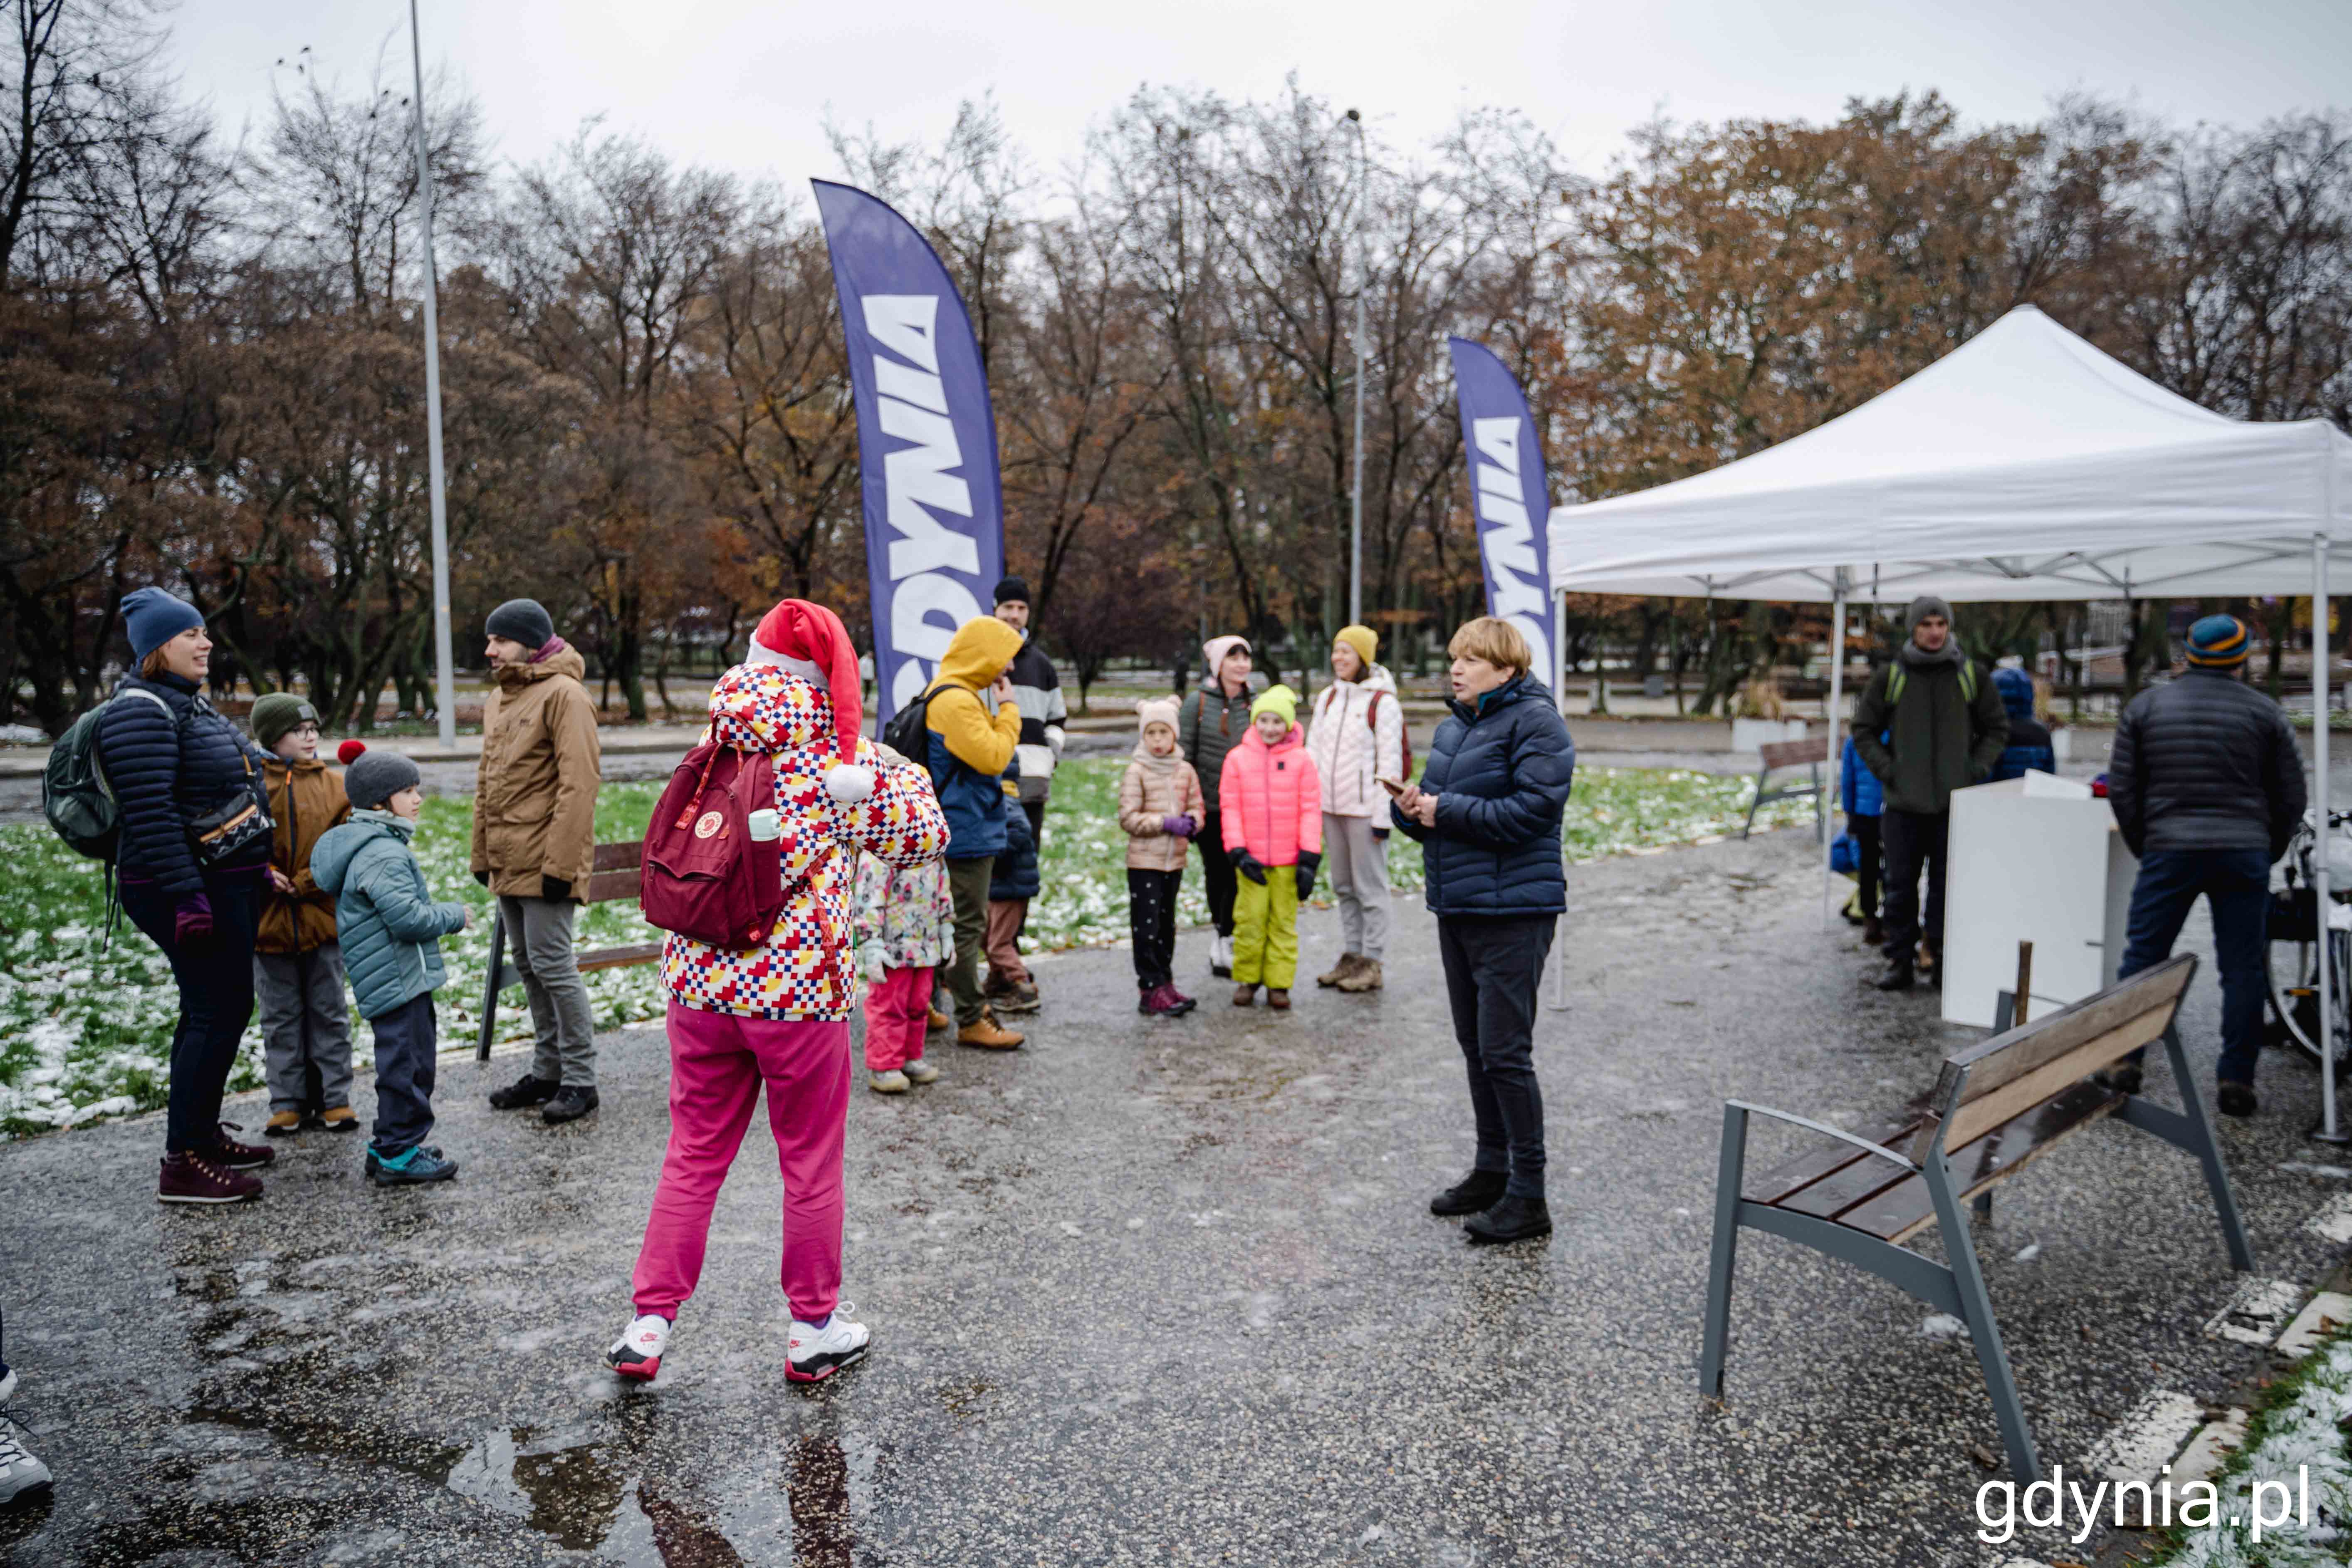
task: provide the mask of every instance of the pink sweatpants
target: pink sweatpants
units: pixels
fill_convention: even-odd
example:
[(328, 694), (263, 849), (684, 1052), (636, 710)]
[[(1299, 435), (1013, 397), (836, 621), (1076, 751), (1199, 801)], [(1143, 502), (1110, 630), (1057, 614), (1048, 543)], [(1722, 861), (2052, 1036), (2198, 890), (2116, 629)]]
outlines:
[(883, 978), (869, 984), (865, 1002), (866, 1034), (865, 1051), (866, 1065), (876, 1073), (899, 1068), (922, 1057), (933, 974), (931, 966), (913, 968), (885, 967)]
[(672, 998), (667, 1015), (672, 1062), (670, 1105), (672, 1129), (633, 1283), (635, 1310), (672, 1317), (693, 1292), (702, 1270), (713, 1207), (751, 1121), (763, 1082), (784, 1186), (781, 1285), (794, 1319), (823, 1321), (836, 1305), (842, 1271), (845, 1115), (853, 1069), (847, 1021), (768, 1020), (688, 1008)]

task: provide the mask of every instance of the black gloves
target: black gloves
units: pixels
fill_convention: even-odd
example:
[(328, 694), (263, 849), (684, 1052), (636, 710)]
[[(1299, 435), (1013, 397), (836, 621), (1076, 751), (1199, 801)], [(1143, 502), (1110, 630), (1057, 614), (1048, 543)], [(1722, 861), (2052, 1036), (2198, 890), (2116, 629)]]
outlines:
[(1232, 852), (1231, 863), (1238, 873), (1254, 883), (1263, 886), (1266, 881), (1265, 868), (1244, 848)]
[(1296, 879), (1297, 900), (1303, 903), (1308, 900), (1314, 887), (1320, 860), (1320, 854), (1301, 850), (1296, 868)]
[(572, 884), (569, 880), (542, 875), (542, 898), (550, 901), (567, 900), (572, 898)]
[(488, 886), (490, 879), (489, 873), (486, 870), (472, 873), (475, 880), (485, 889)]

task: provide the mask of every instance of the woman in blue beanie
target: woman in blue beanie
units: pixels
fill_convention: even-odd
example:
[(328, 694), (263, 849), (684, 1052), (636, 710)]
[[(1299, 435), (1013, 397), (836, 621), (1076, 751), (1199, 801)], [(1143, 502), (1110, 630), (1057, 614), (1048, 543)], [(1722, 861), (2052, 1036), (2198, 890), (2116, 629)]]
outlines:
[(165, 1151), (158, 1187), (160, 1202), (221, 1205), (260, 1197), (263, 1184), (246, 1172), (271, 1163), (273, 1150), (236, 1142), (220, 1118), (221, 1098), (254, 1006), (253, 952), (274, 835), (255, 784), (268, 755), (251, 744), (202, 694), (213, 644), (194, 606), (150, 586), (125, 596), (121, 607), (136, 668), (117, 687), (98, 723), (98, 753), (121, 816), (116, 866), (124, 913), (168, 958), (179, 990), (180, 1012), (171, 1047)]

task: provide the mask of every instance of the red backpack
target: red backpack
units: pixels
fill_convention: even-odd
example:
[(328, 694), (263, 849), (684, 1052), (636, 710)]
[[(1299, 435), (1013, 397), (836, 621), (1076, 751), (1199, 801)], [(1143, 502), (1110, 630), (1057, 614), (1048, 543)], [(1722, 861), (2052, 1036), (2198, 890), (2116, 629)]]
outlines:
[(678, 765), (653, 813), (643, 845), (640, 895), (643, 916), (651, 925), (713, 946), (741, 951), (763, 944), (785, 908), (778, 840), (753, 841), (748, 818), (753, 810), (773, 808), (776, 799), (772, 761), (768, 754), (706, 742), (694, 747)]
[[(1409, 724), (1404, 719), (1400, 702), (1401, 760), (1403, 777), (1397, 782), (1409, 783), (1412, 781), (1413, 754)], [(1376, 689), (1371, 694), (1367, 709), (1367, 724), (1377, 734), (1378, 703), (1382, 697), (1391, 694)]]

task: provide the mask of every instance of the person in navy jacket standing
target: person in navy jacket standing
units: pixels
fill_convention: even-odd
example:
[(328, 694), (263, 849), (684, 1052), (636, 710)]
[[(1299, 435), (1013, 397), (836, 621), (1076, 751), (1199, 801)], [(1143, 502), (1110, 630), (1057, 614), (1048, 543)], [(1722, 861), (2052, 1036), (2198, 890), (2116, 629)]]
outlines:
[(1450, 642), (1452, 712), (1436, 731), (1423, 778), (1396, 796), (1395, 826), (1424, 846), (1426, 903), (1437, 919), (1441, 954), (1458, 1041), (1465, 1058), (1477, 1134), (1476, 1160), (1468, 1177), (1431, 1201), (1433, 1215), (1470, 1216), (1465, 1226), (1473, 1243), (1502, 1243), (1549, 1233), (1541, 1100), (1532, 1059), (1532, 1033), (1539, 983), (1566, 895), (1560, 834), (1574, 764), (1574, 745), (1551, 694), (1530, 678), (1531, 653), (1524, 637), (1506, 620), (1483, 616), (1461, 626)]
[[(258, 1198), (262, 1183), (246, 1173), (271, 1163), (275, 1151), (234, 1141), (219, 1117), (223, 1092), (254, 1007), (253, 955), (273, 837), (264, 813), (258, 829), (221, 823), (260, 797), (255, 784), (268, 755), (248, 742), (202, 694), (213, 646), (196, 607), (150, 586), (125, 596), (121, 606), (136, 668), (121, 681), (98, 722), (97, 752), (121, 811), (116, 868), (124, 913), (166, 955), (178, 987), (180, 1009), (171, 1045), (165, 1149), (157, 1191), (160, 1202), (220, 1205)], [(227, 851), (198, 844), (207, 823), (227, 826)]]

